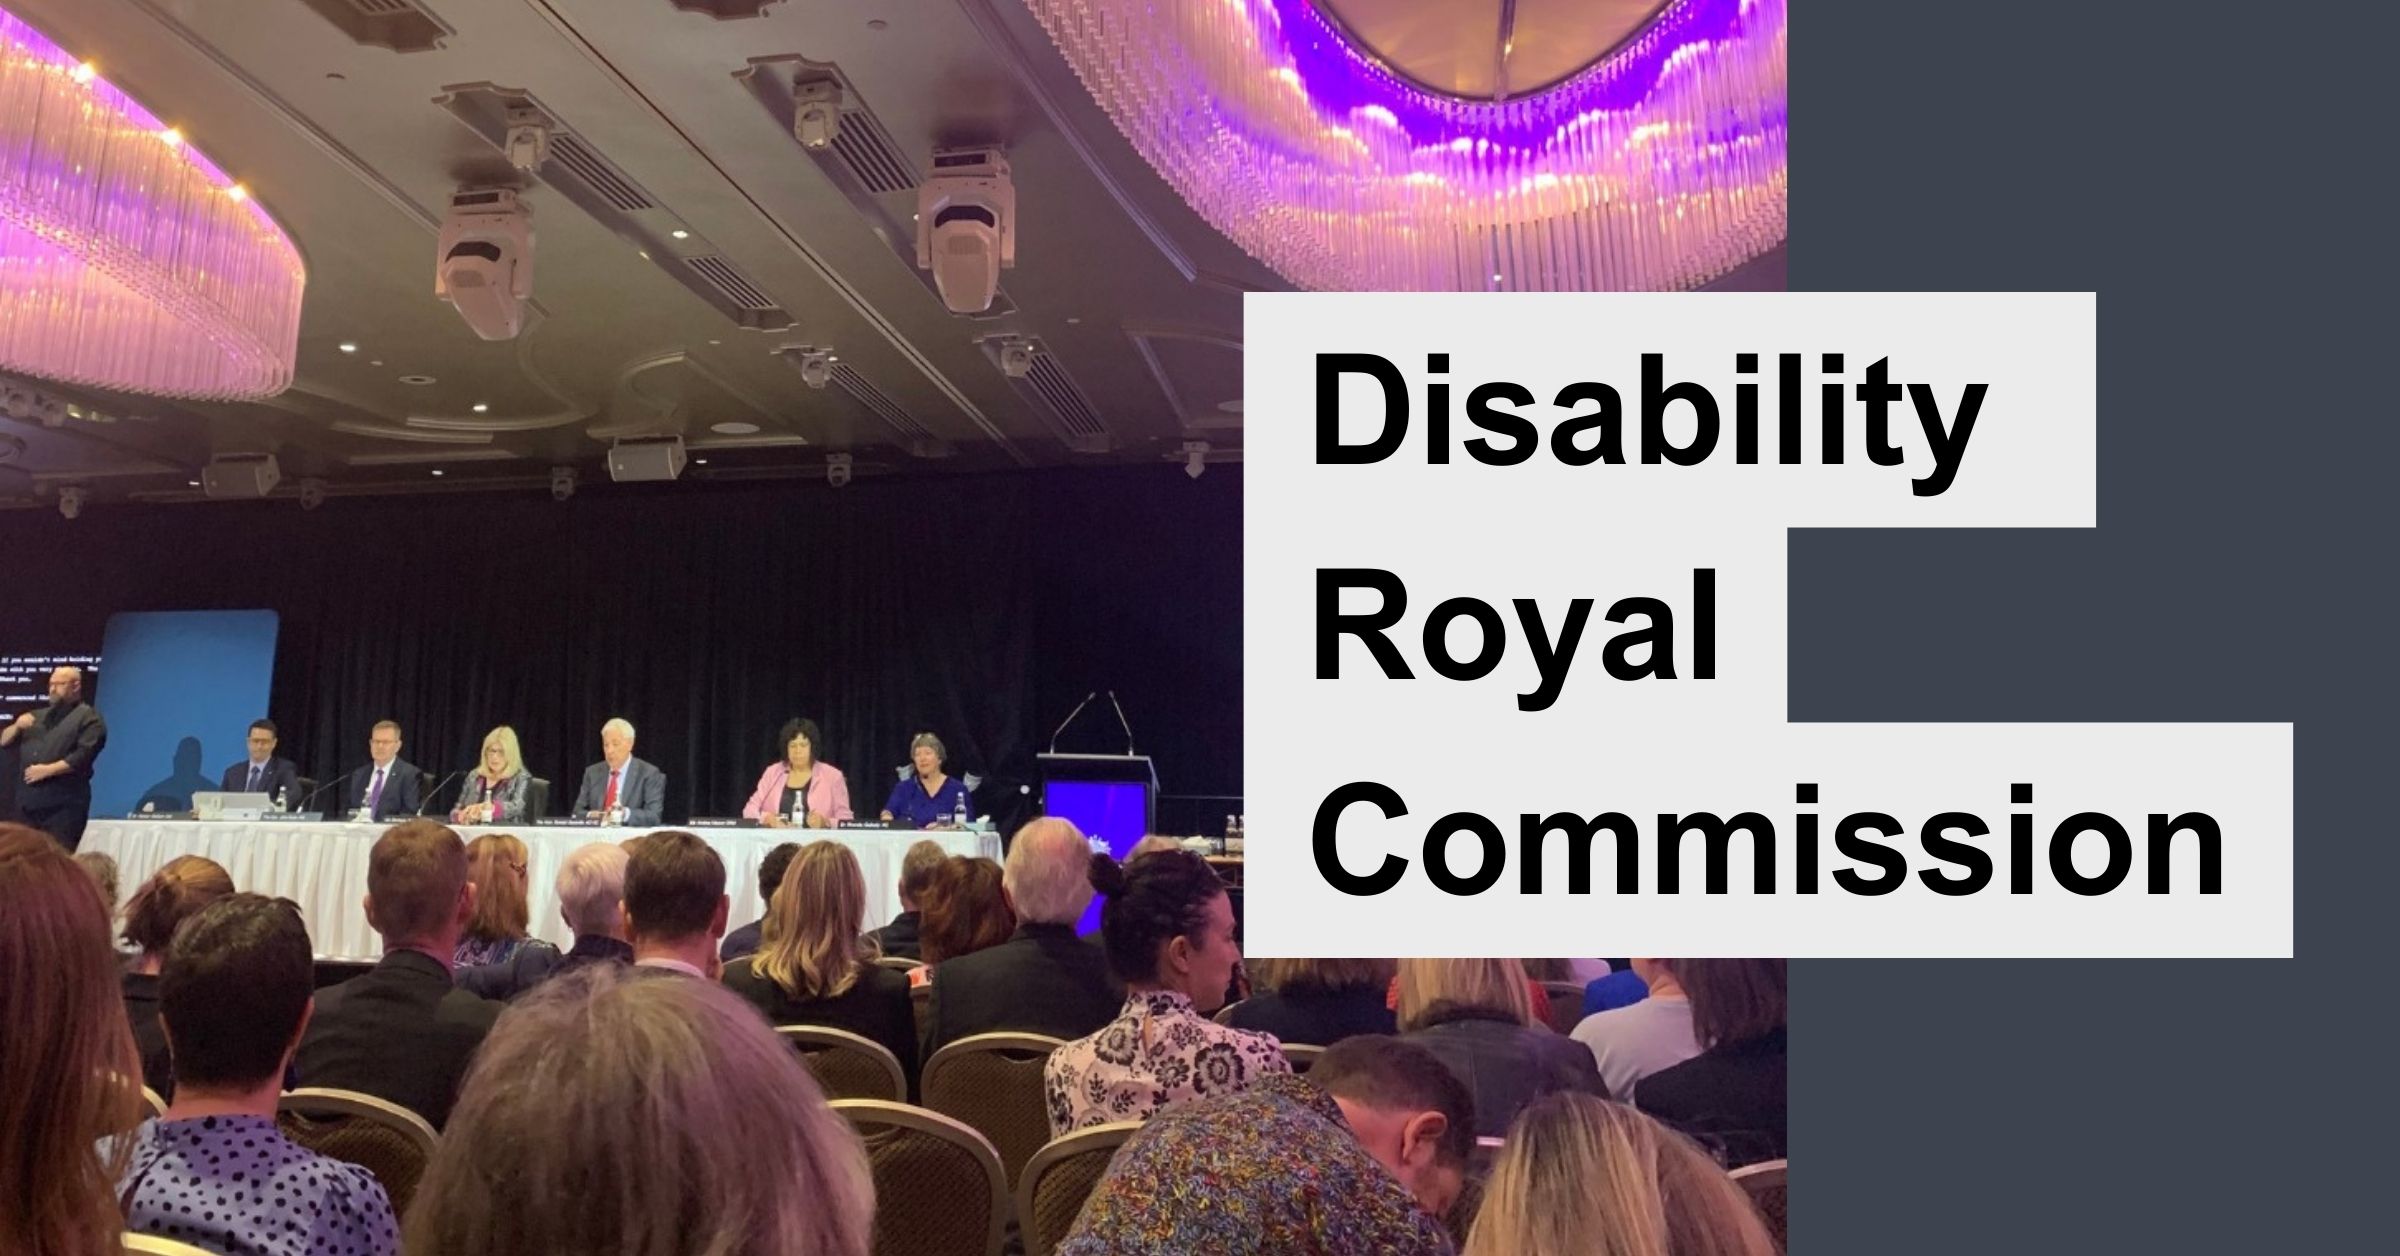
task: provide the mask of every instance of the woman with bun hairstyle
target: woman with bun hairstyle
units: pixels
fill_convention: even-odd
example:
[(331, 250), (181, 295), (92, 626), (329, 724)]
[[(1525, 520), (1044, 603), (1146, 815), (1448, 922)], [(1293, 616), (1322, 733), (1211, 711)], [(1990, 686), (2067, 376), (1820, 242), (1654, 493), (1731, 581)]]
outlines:
[(160, 1017), (159, 981), (167, 948), (179, 926), (204, 908), (236, 891), (227, 869), (205, 857), (186, 854), (167, 863), (135, 892), (125, 909), (122, 938), (140, 951), (137, 960), (121, 977), (124, 1004), (141, 1061), (144, 1083), (163, 1097), (172, 1099), (174, 1088), (172, 1060)]

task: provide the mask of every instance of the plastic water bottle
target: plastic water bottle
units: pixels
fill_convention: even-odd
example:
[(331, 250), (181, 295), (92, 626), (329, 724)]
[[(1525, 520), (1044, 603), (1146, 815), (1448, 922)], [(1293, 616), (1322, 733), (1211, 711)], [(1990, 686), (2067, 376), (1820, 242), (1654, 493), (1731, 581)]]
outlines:
[(281, 814), (290, 811), (287, 789), (280, 788), (276, 791), (273, 801), (274, 810)]
[(1224, 832), (1218, 847), (1218, 854), (1230, 853), (1239, 840), (1239, 822), (1237, 816), (1229, 814), (1226, 818)]
[(1243, 816), (1236, 815), (1233, 819), (1227, 850), (1227, 855), (1240, 855), (1244, 853), (1245, 835), (1245, 825)]
[(957, 795), (952, 816), (952, 821), (955, 827), (962, 829), (966, 828), (969, 822), (969, 810), (967, 802), (966, 791), (962, 788)]

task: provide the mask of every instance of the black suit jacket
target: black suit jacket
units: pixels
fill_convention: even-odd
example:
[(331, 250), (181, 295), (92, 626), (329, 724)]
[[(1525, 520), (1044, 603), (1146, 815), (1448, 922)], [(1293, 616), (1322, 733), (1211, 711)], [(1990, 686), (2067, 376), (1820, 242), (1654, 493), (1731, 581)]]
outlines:
[[(404, 760), (395, 759), (388, 774), (374, 819), (408, 818), (418, 811), (425, 783), (423, 771)], [(339, 814), (346, 817), (364, 803), (373, 775), (373, 764), (369, 763), (347, 774), (337, 792), (340, 798)]]
[[(290, 760), (272, 756), (261, 774), (261, 783), (257, 791), (272, 796), (283, 790), (289, 806), (298, 807), (302, 802), (296, 765)], [(220, 789), (229, 792), (245, 792), (248, 786), (249, 760), (245, 759), (224, 770)]]
[(1021, 923), (1012, 939), (999, 945), (938, 963), (928, 1010), (926, 1057), (948, 1043), (974, 1034), (1003, 1031), (1040, 1033), (1071, 1041), (1091, 1034), (1116, 1017), (1124, 1002), (1124, 991), (1109, 972), (1101, 947), (1077, 937), (1069, 925)]
[(439, 1129), (445, 1123), (471, 1059), (504, 1007), (454, 987), (448, 969), (430, 956), (414, 951), (393, 951), (368, 973), (316, 992), (316, 1010), (294, 1060), (296, 1085), (361, 1091), (407, 1107)]

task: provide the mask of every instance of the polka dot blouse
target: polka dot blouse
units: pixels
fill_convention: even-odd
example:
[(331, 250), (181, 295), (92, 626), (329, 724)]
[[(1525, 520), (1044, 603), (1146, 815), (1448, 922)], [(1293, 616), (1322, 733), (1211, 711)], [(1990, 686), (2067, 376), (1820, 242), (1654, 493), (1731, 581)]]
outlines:
[(398, 1245), (394, 1216), (384, 1189), (365, 1168), (319, 1155), (284, 1138), (271, 1119), (252, 1116), (214, 1116), (172, 1121), (148, 1121), (134, 1131), (136, 1150), (119, 1190), (130, 1231), (174, 1239), (233, 1256), (396, 1256)]

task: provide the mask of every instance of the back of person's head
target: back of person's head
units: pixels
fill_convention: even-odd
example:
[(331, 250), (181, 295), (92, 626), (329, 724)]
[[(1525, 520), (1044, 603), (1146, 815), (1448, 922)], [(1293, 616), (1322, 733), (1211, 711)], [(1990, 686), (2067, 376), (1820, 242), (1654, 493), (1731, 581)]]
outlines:
[(1536, 1026), (1528, 980), (1519, 959), (1409, 958), (1398, 961), (1398, 1024), (1405, 1033), (1451, 1018), (1463, 1016), (1511, 1020), (1523, 1025)]
[(572, 850), (563, 861), (555, 881), (555, 892), (560, 904), (562, 917), (575, 935), (616, 936), (622, 933), (621, 911), (629, 854), (617, 843), (592, 842)]
[(192, 917), (168, 947), (159, 987), (160, 1010), (180, 1086), (243, 1091), (282, 1077), (287, 1056), (296, 1043), (312, 1000), (314, 964), (312, 945), (300, 916), (277, 900), (260, 894), (236, 893), (219, 900)]
[(474, 911), (465, 930), (466, 936), (485, 941), (504, 941), (525, 937), (530, 921), (527, 878), (528, 851), (522, 840), (509, 833), (479, 835), (467, 847), (469, 879), (476, 887)]
[(1674, 959), (1666, 961), (1690, 1002), (1695, 1039), (1704, 1048), (1762, 1037), (1785, 1026), (1787, 959)]
[(923, 898), (929, 885), (950, 856), (940, 844), (931, 840), (920, 840), (908, 847), (903, 857), (898, 890), (904, 906), (921, 910)]
[(1255, 961), (1251, 976), (1258, 987), (1278, 993), (1323, 993), (1360, 988), (1370, 989), (1380, 994), (1389, 987), (1396, 973), (1396, 961), (1391, 959), (1323, 958), (1270, 958)]
[(1743, 1192), (1697, 1145), (1635, 1109), (1577, 1092), (1556, 1092), (1531, 1102), (1516, 1118), (1486, 1184), (1463, 1256), (1774, 1256), (1777, 1248)]
[(628, 934), (659, 941), (686, 939), (718, 929), (726, 895), (727, 876), (721, 857), (702, 839), (689, 831), (659, 830), (634, 841), (625, 878), (624, 907)]
[(1004, 888), (1001, 866), (986, 858), (953, 857), (945, 862), (929, 882), (922, 903), (920, 926), (920, 955), (928, 966), (1008, 941), (1017, 922)]
[(1184, 849), (1176, 838), (1162, 835), (1147, 835), (1142, 838), (1128, 851), (1125, 862), (1129, 863), (1134, 860), (1150, 854)]
[(465, 845), (454, 831), (433, 820), (415, 819), (394, 826), (378, 838), (370, 853), (367, 915), (388, 946), (423, 945), (447, 954), (454, 949), (465, 920), (471, 894)]
[(833, 841), (818, 841), (803, 847), (792, 863), (771, 909), (760, 952), (751, 960), (755, 971), (795, 998), (831, 998), (845, 993), (857, 983), (860, 967), (873, 950), (862, 936), (865, 884), (857, 857), (848, 847)]
[(1096, 853), (1090, 857), (1089, 883), (1106, 898), (1101, 919), (1103, 949), (1119, 981), (1148, 983), (1158, 977), (1162, 949), (1176, 939), (1196, 936), (1208, 922), (1211, 905), (1227, 892), (1222, 878), (1200, 855), (1180, 850), (1146, 856), (1123, 866), (1107, 855)]
[(74, 861), (90, 875), (101, 892), (104, 902), (113, 914), (119, 895), (119, 868), (113, 857), (106, 853), (95, 851), (81, 851), (73, 856)]
[(778, 891), (793, 860), (801, 851), (801, 844), (796, 842), (783, 842), (770, 849), (761, 862), (758, 873), (758, 886), (763, 904), (771, 907)]
[(1328, 1046), (1306, 1077), (1329, 1093), (1341, 1105), (1362, 1145), (1401, 1180), (1431, 1212), (1445, 1213), (1460, 1188), (1474, 1145), (1475, 1115), (1472, 1095), (1457, 1076), (1426, 1048), (1386, 1035), (1355, 1035)]
[(865, 1256), (873, 1218), (873, 1190), (862, 1144), (847, 1122), (830, 1109), (804, 1065), (748, 1004), (718, 983), (644, 978), (613, 965), (594, 965), (546, 983), (507, 1010), (480, 1049), (407, 1218), (404, 1249), (420, 1256), (534, 1256), (605, 1251), (613, 1256), (692, 1256), (751, 1253), (785, 1256)]
[(130, 1144), (104, 1151), (98, 1142), (106, 1132), (129, 1124), (140, 1069), (118, 988), (119, 971), (109, 938), (108, 912), (90, 878), (49, 835), (22, 825), (0, 824), (0, 1126), (9, 1144), (0, 1154), (0, 1233), (10, 1250), (69, 1256), (115, 1254), (121, 1224), (114, 1183)]
[(1092, 852), (1088, 839), (1072, 822), (1055, 816), (1032, 820), (1015, 834), (1007, 855), (1004, 883), (1019, 919), (1027, 923), (1074, 924), (1090, 903), (1093, 891), (1089, 873)]
[(229, 872), (214, 861), (201, 856), (187, 855), (171, 860), (140, 887), (126, 905), (122, 938), (146, 953), (163, 953), (180, 924), (208, 905), (235, 891)]

